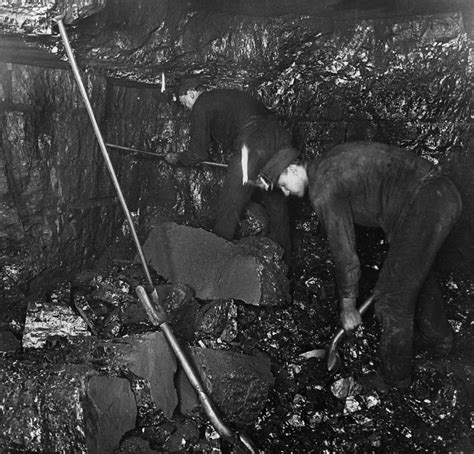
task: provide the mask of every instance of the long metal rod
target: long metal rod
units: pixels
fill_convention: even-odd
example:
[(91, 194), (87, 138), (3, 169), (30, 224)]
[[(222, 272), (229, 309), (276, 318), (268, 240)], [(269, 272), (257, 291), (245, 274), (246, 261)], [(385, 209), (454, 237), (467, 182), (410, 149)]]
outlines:
[(149, 152), (128, 147), (113, 144), (109, 143), (104, 144), (108, 147), (120, 150), (136, 153), (141, 154), (145, 154), (153, 157), (162, 158), (166, 156), (166, 153), (157, 153)]
[(157, 311), (156, 305), (152, 304), (146, 291), (141, 285), (136, 286), (136, 293), (150, 320), (155, 326), (159, 326), (178, 360), (197, 395), (206, 415), (218, 433), (224, 438), (235, 445), (242, 444), (250, 453), (255, 454), (257, 451), (252, 442), (244, 433), (235, 433), (228, 427), (225, 424), (220, 417), (212, 401), (205, 391), (200, 378), (191, 364), (167, 322), (164, 314)]
[[(157, 153), (149, 152), (137, 149), (109, 143), (105, 143), (108, 147), (130, 152), (147, 155), (152, 157), (159, 158), (164, 158), (166, 155), (166, 153)], [(229, 166), (227, 164), (219, 163), (208, 161), (200, 161), (199, 163), (203, 165), (215, 167), (226, 168)]]
[[(160, 315), (155, 309), (152, 313), (152, 319), (157, 325), (161, 327), (167, 340), (178, 359), (190, 381), (197, 393), (206, 413), (210, 418), (217, 431), (223, 436), (234, 443), (240, 442), (252, 453), (256, 452), (251, 441), (245, 435), (241, 434), (236, 435), (229, 429), (225, 425), (219, 417), (211, 401), (203, 389), (198, 378), (169, 326), (166, 321), (164, 313)], [(62, 21), (62, 16), (56, 18), (64, 45), (75, 77), (79, 87), (102, 152), (127, 219), (148, 281), (153, 290), (152, 296), (155, 303), (159, 303), (156, 289), (154, 285), (129, 211), (104, 142), (85, 89), (81, 79), (79, 71)], [(141, 286), (137, 286), (137, 293), (142, 303), (146, 302), (146, 306), (152, 307), (146, 292)]]
[(204, 391), (199, 378), (187, 358), (165, 319), (156, 312), (151, 302), (145, 289), (140, 285), (136, 287), (136, 292), (152, 323), (156, 326), (160, 327), (173, 351), (184, 371), (192, 386), (198, 394), (199, 399), (203, 405), (205, 412), (210, 418), (217, 431), (226, 438), (230, 440), (234, 438), (233, 432), (223, 424), (217, 414), (212, 403)]
[(111, 161), (107, 149), (97, 122), (86, 91), (79, 72), (69, 41), (62, 19), (64, 18), (60, 16), (55, 18), (58, 24), (61, 37), (75, 78), (78, 85), (85, 105), (95, 132), (101, 151), (114, 185), (127, 220), (129, 225), (132, 236), (134, 241), (148, 282), (153, 288), (153, 283), (149, 269), (146, 262), (145, 257), (138, 238), (133, 222)]

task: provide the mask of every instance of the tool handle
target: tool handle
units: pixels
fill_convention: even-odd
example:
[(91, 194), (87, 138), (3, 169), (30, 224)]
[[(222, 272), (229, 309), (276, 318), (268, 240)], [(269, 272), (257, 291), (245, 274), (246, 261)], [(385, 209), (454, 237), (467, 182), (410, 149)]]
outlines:
[[(329, 348), (329, 352), (335, 351), (337, 347), (338, 344), (341, 340), (345, 334), (345, 333), (344, 329), (340, 329), (335, 336), (332, 341)], [(369, 308), (372, 304), (374, 300), (374, 295), (372, 295), (367, 299), (366, 299), (362, 305), (358, 308), (358, 310), (362, 317), (365, 313)]]
[(101, 151), (111, 178), (114, 185), (125, 216), (129, 225), (131, 234), (135, 243), (140, 260), (147, 279), (151, 286), (153, 283), (149, 269), (135, 229), (134, 224), (115, 171), (110, 158), (102, 135), (83, 82), (71, 46), (62, 20), (64, 15), (56, 17), (60, 33), (73, 74), (75, 78), (81, 94), (98, 142)]
[[(134, 153), (139, 154), (146, 155), (157, 158), (162, 158), (166, 157), (167, 153), (159, 153), (149, 152), (133, 148), (117, 145), (109, 143), (105, 143), (106, 146), (120, 150)], [(200, 161), (200, 165), (215, 167), (223, 168), (227, 168), (229, 165), (221, 163), (206, 161)]]
[(201, 161), (200, 164), (207, 166), (222, 168), (226, 168), (229, 166), (226, 164), (221, 163), (206, 161)]
[(374, 299), (374, 295), (372, 294), (369, 298), (364, 301), (364, 302), (358, 309), (361, 315), (364, 315), (365, 313), (372, 304)]
[(159, 326), (166, 322), (167, 320), (166, 312), (164, 310), (159, 304), (158, 294), (155, 287), (152, 293), (154, 305), (152, 304), (144, 287), (140, 285), (136, 287), (136, 293), (150, 320), (155, 326)]
[(145, 151), (133, 148), (117, 145), (109, 143), (104, 144), (111, 148), (117, 149), (119, 150), (128, 151), (134, 153), (143, 154), (148, 155), (154, 157), (162, 158), (166, 156), (166, 153), (157, 153)]
[[(361, 316), (364, 315), (372, 304), (374, 299), (374, 295), (371, 295), (369, 298), (364, 301), (358, 309), (359, 312)], [(339, 330), (334, 339), (332, 343), (337, 343), (344, 334), (346, 332), (342, 329), (340, 330)]]

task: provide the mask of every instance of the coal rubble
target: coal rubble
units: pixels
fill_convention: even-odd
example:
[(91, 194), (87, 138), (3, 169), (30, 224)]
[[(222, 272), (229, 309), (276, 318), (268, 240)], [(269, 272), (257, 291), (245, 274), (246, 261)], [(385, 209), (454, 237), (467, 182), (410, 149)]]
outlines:
[[(434, 358), (421, 350), (416, 354), (414, 383), (406, 392), (392, 390), (386, 393), (363, 390), (361, 378), (375, 371), (379, 328), (371, 312), (366, 315), (363, 326), (340, 346), (342, 367), (332, 376), (326, 369), (325, 357), (314, 353), (326, 347), (337, 330), (338, 312), (330, 260), (326, 249), (313, 245), (315, 254), (298, 258), (298, 265), (293, 268), (292, 303), (278, 306), (254, 306), (235, 299), (203, 300), (196, 298), (193, 289), (183, 284), (171, 284), (155, 273), (153, 279), (174, 332), (201, 366), (211, 395), (225, 419), (235, 430), (244, 431), (255, 443), (259, 452), (310, 452), (333, 453), (368, 452), (469, 452), (472, 417), (472, 357), (469, 352), (473, 318), (469, 306), (474, 296), (468, 282), (451, 281), (444, 283), (450, 321), (456, 333), (456, 352), (448, 358)], [(64, 408), (79, 408), (76, 383), (82, 376), (93, 377), (93, 386), (89, 383), (88, 398), (95, 399), (107, 389), (112, 403), (124, 399), (120, 413), (127, 415), (115, 435), (116, 447), (97, 440), (95, 446), (107, 446), (115, 453), (148, 452), (187, 452), (228, 453), (240, 451), (221, 438), (205, 415), (195, 395), (170, 353), (165, 362), (174, 378), (169, 382), (153, 383), (152, 374), (146, 371), (149, 359), (167, 350), (164, 340), (157, 349), (148, 336), (158, 334), (135, 295), (136, 286), (146, 284), (141, 267), (131, 260), (117, 260), (107, 267), (83, 272), (70, 281), (61, 283), (46, 295), (43, 308), (57, 306), (57, 311), (49, 311), (50, 322), (55, 319), (76, 316), (76, 324), (67, 325), (71, 332), (56, 332), (41, 341), (41, 348), (34, 348), (23, 339), (23, 348), (3, 354), (2, 387), (23, 380), (22, 392), (2, 394), (3, 404), (17, 404), (16, 423), (6, 409), (2, 424), (16, 437), (16, 444), (1, 447), (27, 453), (26, 446), (41, 446), (40, 437), (54, 434), (55, 452), (95, 452), (91, 440), (67, 432), (79, 422), (70, 416), (59, 421), (53, 414), (64, 415)], [(225, 388), (213, 364), (234, 364), (234, 358), (247, 358), (230, 375), (241, 373), (242, 377)], [(254, 380), (259, 386), (252, 396), (253, 406), (242, 401), (243, 397), (235, 389), (246, 385), (250, 393)], [(265, 376), (264, 369), (254, 372), (256, 361), (267, 365), (272, 376)], [(162, 391), (173, 396), (169, 402), (156, 404)], [(31, 318), (39, 313), (27, 310), (25, 332)], [(75, 451), (62, 439), (67, 436), (75, 440)], [(36, 423), (34, 414), (40, 407), (43, 423)], [(37, 316), (34, 326), (29, 326), (29, 340), (35, 328), (39, 333)], [(47, 407), (33, 403), (41, 396)], [(24, 408), (30, 406), (30, 415), (25, 417)]]

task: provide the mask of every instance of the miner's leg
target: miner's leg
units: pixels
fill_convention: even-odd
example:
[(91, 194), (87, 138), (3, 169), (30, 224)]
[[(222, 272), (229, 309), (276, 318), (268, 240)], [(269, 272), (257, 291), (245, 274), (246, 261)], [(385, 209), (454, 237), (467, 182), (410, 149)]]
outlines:
[[(453, 331), (447, 319), (441, 287), (438, 280), (431, 271), (425, 280), (418, 299), (416, 318), (417, 325), (419, 329), (422, 342), (424, 346), (429, 348), (434, 354), (446, 354), (450, 352), (452, 348), (454, 335)], [(439, 246), (437, 250), (441, 247), (446, 237), (453, 227), (461, 211), (461, 203), (459, 194), (451, 181), (445, 178), (435, 179), (437, 200), (441, 198), (440, 209), (441, 215), (437, 223), (437, 229), (438, 233), (436, 241)]]
[(379, 350), (382, 373), (388, 384), (403, 387), (411, 382), (411, 369), (414, 320), (417, 297), (429, 273), (437, 252), (444, 241), (460, 211), (460, 203), (459, 194), (448, 180), (441, 178), (426, 183), (419, 191), (404, 218), (392, 236), (389, 250), (375, 289), (376, 302), (375, 311), (382, 324), (382, 333)]
[(403, 292), (391, 291), (385, 285), (376, 296), (375, 313), (382, 326), (382, 332), (378, 352), (381, 363), (380, 368), (385, 382), (391, 386), (403, 388), (411, 384), (411, 376), (413, 348), (414, 308), (416, 297), (416, 289), (409, 290), (405, 288)]
[(233, 239), (238, 227), (240, 218), (251, 198), (254, 188), (250, 186), (242, 186), (242, 171), (240, 161), (240, 156), (235, 156), (229, 164), (222, 191), (219, 200), (218, 208), (216, 216), (216, 223), (214, 231), (216, 234), (230, 241)]
[(262, 196), (262, 201), (268, 215), (269, 221), (269, 237), (280, 245), (284, 250), (285, 260), (289, 260), (291, 252), (291, 244), (290, 225), (287, 199), (279, 188), (276, 190), (265, 192)]
[(418, 326), (422, 346), (426, 348), (433, 353), (441, 355), (449, 353), (452, 348), (454, 336), (453, 331), (447, 319), (441, 288), (436, 276), (430, 273), (424, 283), (418, 299), (416, 318), (417, 328)]
[[(273, 116), (262, 116), (251, 119), (248, 124), (244, 126), (234, 144), (234, 156), (229, 165), (227, 174), (220, 200), (215, 233), (228, 239), (232, 239), (237, 229), (240, 218), (254, 191), (250, 185), (242, 186), (241, 151), (244, 143), (249, 150), (248, 163), (248, 178), (254, 181), (263, 166), (279, 149), (291, 146), (291, 134), (285, 130)], [(284, 205), (280, 200), (282, 196), (271, 194), (268, 198), (276, 201), (265, 205), (269, 215), (270, 227), (270, 237), (289, 250), (289, 231), (285, 219), (277, 219), (282, 216), (288, 218), (288, 214)]]

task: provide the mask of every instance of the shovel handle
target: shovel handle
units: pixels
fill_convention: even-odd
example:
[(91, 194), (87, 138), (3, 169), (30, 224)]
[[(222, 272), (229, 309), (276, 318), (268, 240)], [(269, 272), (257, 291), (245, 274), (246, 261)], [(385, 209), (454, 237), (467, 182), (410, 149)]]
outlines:
[(374, 295), (372, 295), (367, 299), (366, 299), (362, 305), (358, 309), (361, 315), (364, 315), (365, 313), (372, 304), (374, 299)]
[[(373, 301), (374, 297), (373, 295), (366, 300), (364, 302), (358, 309), (358, 310), (362, 317), (365, 313), (371, 305)], [(344, 329), (340, 329), (336, 335), (331, 343), (331, 347), (333, 344), (335, 345), (339, 342), (344, 335), (345, 333)]]
[[(328, 370), (332, 370), (336, 362), (337, 348), (338, 345), (345, 333), (344, 329), (340, 329), (335, 336), (332, 341), (328, 350)], [(365, 313), (372, 304), (374, 300), (374, 295), (372, 295), (367, 299), (366, 299), (362, 305), (358, 309), (358, 310), (362, 317)]]

